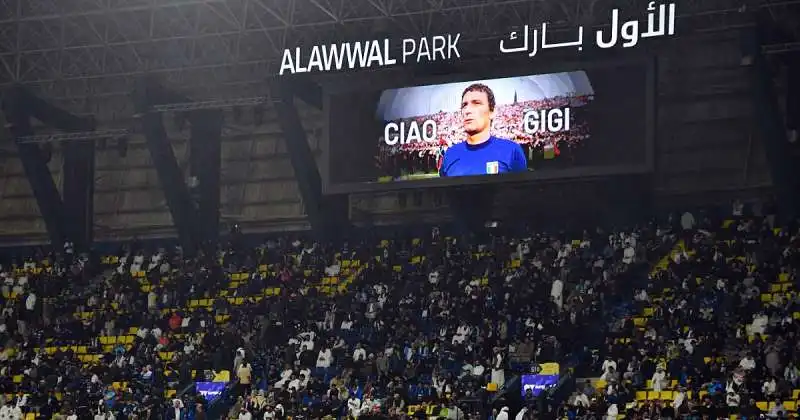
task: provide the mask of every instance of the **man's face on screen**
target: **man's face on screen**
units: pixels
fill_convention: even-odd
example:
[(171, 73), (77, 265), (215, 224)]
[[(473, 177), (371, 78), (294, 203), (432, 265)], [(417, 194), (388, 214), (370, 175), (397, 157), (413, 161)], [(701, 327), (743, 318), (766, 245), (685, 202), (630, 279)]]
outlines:
[(461, 107), (462, 119), (465, 132), (469, 135), (473, 135), (489, 129), (493, 115), (493, 111), (490, 111), (488, 97), (485, 92), (477, 91), (468, 91), (463, 95)]

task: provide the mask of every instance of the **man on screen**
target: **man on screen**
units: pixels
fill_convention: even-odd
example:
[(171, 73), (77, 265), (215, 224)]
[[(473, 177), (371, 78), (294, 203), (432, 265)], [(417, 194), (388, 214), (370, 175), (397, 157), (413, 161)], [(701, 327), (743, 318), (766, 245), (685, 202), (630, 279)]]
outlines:
[(481, 84), (472, 84), (463, 91), (461, 103), (461, 114), (464, 130), (467, 136), (466, 141), (453, 145), (445, 153), (439, 172), (441, 177), (447, 177), (522, 172), (527, 170), (527, 159), (521, 146), (515, 142), (491, 136), (491, 129), (496, 103), (494, 93), (488, 86)]

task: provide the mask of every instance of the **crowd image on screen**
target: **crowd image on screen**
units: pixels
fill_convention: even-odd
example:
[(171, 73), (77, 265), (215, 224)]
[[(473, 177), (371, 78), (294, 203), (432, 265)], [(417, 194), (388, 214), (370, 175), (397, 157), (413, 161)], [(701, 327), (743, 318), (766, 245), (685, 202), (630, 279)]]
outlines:
[[(576, 109), (588, 105), (593, 99), (592, 95), (568, 95), (536, 100), (521, 101), (508, 104), (497, 104), (492, 125), (492, 136), (512, 140), (521, 145), (532, 165), (543, 159), (545, 148), (551, 147), (561, 160), (569, 160), (570, 154), (579, 148), (581, 144), (590, 138), (590, 127), (586, 120), (576, 116)], [(466, 135), (463, 128), (463, 118), (460, 112), (442, 112), (395, 121), (409, 123), (413, 121), (420, 125), (426, 121), (436, 121), (436, 140), (431, 142), (422, 141), (403, 144), (387, 145), (383, 136), (379, 140), (377, 163), (383, 174), (397, 178), (413, 174), (437, 174), (443, 153), (451, 146), (466, 140)], [(573, 110), (570, 116), (570, 130), (557, 132), (539, 131), (532, 133), (526, 132), (524, 117), (527, 111), (561, 109), (569, 107)]]

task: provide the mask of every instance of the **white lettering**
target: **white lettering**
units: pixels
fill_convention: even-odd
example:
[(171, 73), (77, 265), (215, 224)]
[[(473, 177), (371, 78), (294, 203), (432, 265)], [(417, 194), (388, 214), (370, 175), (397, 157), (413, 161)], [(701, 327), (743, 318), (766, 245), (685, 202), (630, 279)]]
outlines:
[(369, 56), (368, 53), (368, 46), (364, 45), (360, 42), (356, 42), (352, 44), (343, 44), (345, 53), (348, 59), (348, 68), (351, 69), (366, 67)]
[(527, 134), (544, 133), (555, 133), (563, 131), (569, 131), (571, 127), (570, 118), (570, 108), (543, 110), (536, 111), (532, 110), (525, 113), (523, 122), (524, 126), (524, 130)]
[[(295, 74), (294, 64), (293, 64), (291, 51), (289, 49), (285, 49), (283, 54), (281, 66), (279, 71), (279, 75), (283, 75), (287, 69), (291, 74)], [(299, 50), (299, 48), (296, 49)]]
[(400, 130), (398, 124), (393, 122), (389, 122), (391, 123), (386, 124), (384, 132), (384, 140), (387, 145), (392, 146), (397, 144), (400, 139), (399, 130)]
[(458, 43), (460, 39), (460, 33), (458, 33), (453, 40), (452, 35), (448, 34), (447, 37), (447, 47), (448, 49), (447, 60), (455, 58), (461, 58), (460, 53), (458, 49)]
[(446, 60), (461, 57), (458, 48), (460, 34), (450, 35), (436, 35), (430, 38), (408, 39), (402, 40), (402, 58), (398, 59), (392, 56), (391, 39), (386, 39), (337, 44), (312, 46), (308, 54), (308, 61), (304, 62), (305, 53), (299, 47), (284, 50), (278, 75), (312, 72), (324, 72), (372, 67), (379, 67), (395, 65), (400, 61), (404, 63), (428, 61)]
[(381, 66), (383, 65), (383, 52), (380, 45), (377, 41), (371, 42), (369, 59), (367, 64), (368, 68), (374, 65)]
[(435, 120), (426, 120), (422, 126), (422, 131), (423, 139), (427, 142), (435, 142), (437, 137), (437, 128)]
[(391, 57), (391, 46), (390, 41), (387, 37), (387, 39), (384, 39), (384, 51), (385, 57), (383, 65), (394, 65), (397, 63), (397, 59)]
[(434, 36), (432, 40), (433, 47), (432, 48), (432, 54), (435, 60), (439, 59), (443, 60), (447, 60), (445, 53), (446, 41), (446, 37), (442, 36)]
[(312, 48), (311, 54), (309, 60), (308, 68), (309, 72), (315, 70), (320, 71), (327, 70), (323, 66), (323, 64), (320, 49), (317, 45)]
[(402, 59), (403, 63), (409, 62), (414, 58), (417, 63), (424, 61), (430, 62), (440, 60), (448, 60), (461, 57), (458, 48), (458, 43), (460, 39), (460, 33), (454, 36), (449, 34), (433, 36), (430, 41), (426, 38), (414, 39), (404, 39), (402, 45)]
[(433, 61), (430, 52), (428, 43), (427, 38), (421, 38), (419, 42), (417, 55), (416, 62), (419, 63), (424, 56), (427, 61)]
[(412, 121), (408, 122), (402, 121), (399, 124), (394, 122), (387, 123), (384, 129), (384, 141), (387, 145), (392, 146), (399, 144), (403, 145), (416, 142), (435, 142), (437, 137), (437, 128), (435, 120), (427, 120), (420, 124), (416, 121)]
[(324, 67), (325, 71), (330, 71), (333, 69), (337, 70), (341, 70), (343, 64), (344, 54), (341, 53), (339, 48), (333, 44), (329, 46), (322, 46), (322, 50), (324, 58)]
[(307, 67), (302, 67), (302, 64), (301, 51), (299, 47), (295, 49), (295, 62), (294, 60), (295, 68), (295, 72), (298, 73), (304, 73), (309, 71)]
[(407, 62), (407, 58), (415, 53), (416, 49), (416, 41), (413, 39), (404, 39), (402, 43), (402, 62), (405, 63)]

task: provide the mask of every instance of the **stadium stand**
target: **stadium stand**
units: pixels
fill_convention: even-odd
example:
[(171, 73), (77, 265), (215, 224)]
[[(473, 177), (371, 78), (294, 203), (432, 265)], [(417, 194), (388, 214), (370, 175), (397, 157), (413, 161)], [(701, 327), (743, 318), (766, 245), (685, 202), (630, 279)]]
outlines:
[(646, 285), (637, 289), (629, 316), (619, 319), (605, 346), (597, 356), (596, 371), (600, 376), (586, 382), (584, 388), (576, 391), (562, 409), (565, 416), (571, 417), (589, 414), (636, 418), (670, 418), (690, 416), (713, 418), (754, 418), (764, 415), (771, 418), (794, 417), (800, 392), (798, 384), (796, 327), (799, 318), (796, 290), (797, 226), (782, 228), (774, 227), (772, 218), (738, 218), (725, 221), (719, 228), (690, 230), (678, 244), (668, 259), (656, 267)]
[[(463, 401), (504, 404), (503, 394), (519, 393), (519, 375), (541, 361), (559, 362), (564, 372), (582, 372), (592, 368), (586, 349), (601, 346), (605, 329), (602, 322), (611, 308), (625, 300), (633, 280), (646, 274), (647, 261), (663, 253), (672, 236), (662, 229), (648, 228), (621, 232), (587, 231), (577, 237), (532, 233), (513, 238), (495, 234), (476, 239), (448, 237), (389, 239), (330, 247), (298, 240), (270, 240), (255, 248), (235, 244), (195, 258), (183, 258), (180, 248), (148, 251), (139, 243), (109, 255), (75, 254), (72, 249), (3, 266), (3, 413), (11, 418), (73, 418), (95, 412), (98, 418), (282, 418), (366, 417), (380, 415), (453, 418), (477, 415), (483, 408)], [(212, 404), (191, 385), (196, 382), (229, 383)]]

